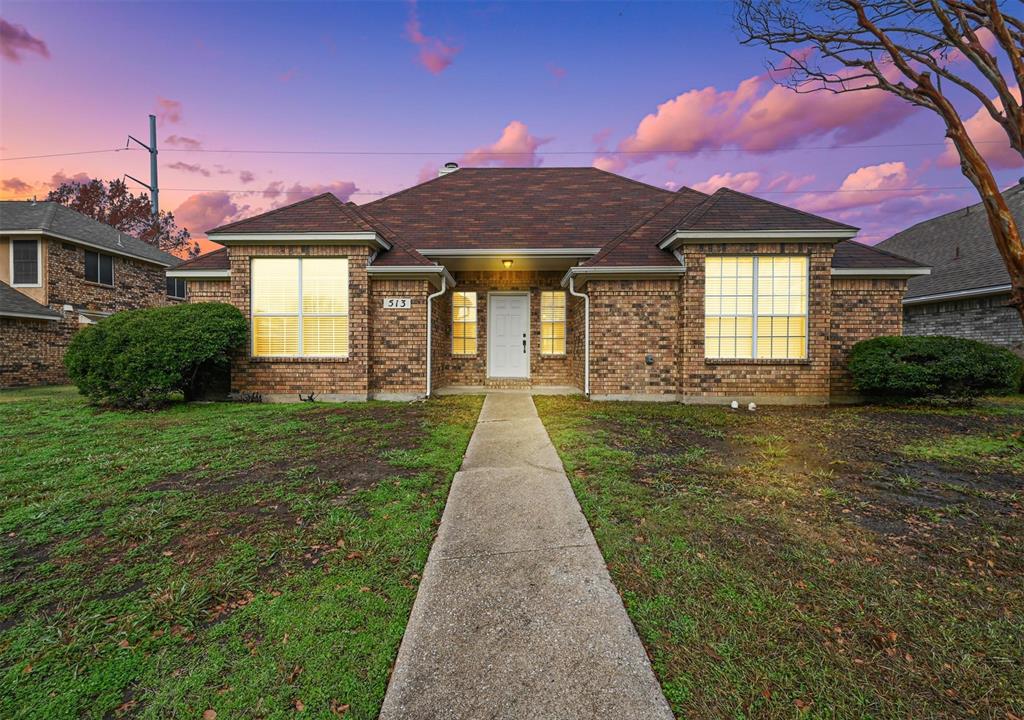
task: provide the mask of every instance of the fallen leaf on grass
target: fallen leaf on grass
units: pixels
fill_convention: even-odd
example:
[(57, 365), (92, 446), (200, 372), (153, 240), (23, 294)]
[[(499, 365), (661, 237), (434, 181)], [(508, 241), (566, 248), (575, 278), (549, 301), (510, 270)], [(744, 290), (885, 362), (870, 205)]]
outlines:
[(330, 712), (338, 717), (342, 717), (347, 714), (350, 707), (350, 704), (343, 704), (336, 700), (331, 700), (330, 707)]
[(217, 712), (212, 709), (206, 709), (203, 714), (203, 720), (216, 720), (217, 716)]
[(359, 559), (363, 557), (362, 553), (359, 551), (352, 551), (346, 555), (346, 560), (350, 560)]
[(295, 710), (302, 713), (305, 709), (305, 705), (301, 699), (296, 699), (294, 703)]

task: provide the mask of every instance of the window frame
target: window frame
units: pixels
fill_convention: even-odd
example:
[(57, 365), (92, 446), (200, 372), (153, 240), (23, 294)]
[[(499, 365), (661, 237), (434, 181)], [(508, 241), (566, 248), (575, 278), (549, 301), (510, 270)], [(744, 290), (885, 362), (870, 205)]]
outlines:
[[(452, 290), (452, 297), (451, 327), (452, 335), (450, 348), (452, 357), (474, 357), (479, 355), (479, 293), (475, 291), (462, 291)], [(456, 320), (455, 295), (473, 296), (473, 310), (474, 316), (472, 321), (462, 320)], [(467, 339), (472, 339), (474, 344), (473, 352), (465, 352), (465, 344)], [(472, 324), (474, 328), (472, 338), (464, 333), (467, 324)], [(455, 346), (456, 340), (463, 340), (463, 352), (456, 352)], [(458, 326), (462, 326), (463, 333), (459, 335), (456, 331)]]
[(187, 299), (187, 291), (188, 287), (186, 278), (165, 276), (166, 281), (172, 283), (176, 292), (179, 282), (181, 285), (182, 292), (180, 295), (169, 292), (167, 292), (167, 297), (174, 299), (183, 300)]
[[(25, 238), (11, 237), (9, 241), (9, 256), (10, 286), (15, 287), (37, 288), (42, 286), (42, 240), (39, 238)], [(15, 245), (20, 242), (34, 242), (36, 247), (36, 281), (31, 283), (15, 282), (15, 258), (14, 251)]]
[[(765, 253), (767, 254), (722, 254), (706, 255), (705, 260), (704, 287), (704, 361), (716, 363), (724, 362), (753, 363), (805, 363), (810, 361), (811, 265), (811, 257), (805, 254)], [(806, 261), (806, 281), (804, 291), (804, 314), (771, 314), (764, 317), (804, 318), (805, 323), (803, 353), (802, 357), (758, 357), (758, 329), (759, 307), (758, 307), (760, 264), (762, 258), (783, 258), (787, 259), (802, 258)], [(750, 357), (733, 357), (709, 356), (707, 349), (707, 317), (724, 318), (748, 317), (744, 315), (707, 315), (707, 283), (706, 260), (711, 257), (720, 258), (735, 258), (750, 257), (753, 261), (751, 318), (752, 332), (751, 353)]]
[[(249, 269), (249, 294), (250, 346), (250, 358), (260, 360), (274, 359), (287, 360), (327, 361), (348, 359), (351, 354), (351, 326), (350, 322), (351, 310), (351, 265), (349, 257), (327, 256), (260, 256), (250, 258)], [(256, 313), (254, 309), (252, 280), (254, 263), (261, 259), (282, 260), (290, 260), (298, 262), (298, 292), (296, 313)], [(344, 260), (346, 264), (346, 276), (348, 281), (345, 287), (345, 301), (346, 313), (305, 313), (303, 307), (303, 263), (305, 259), (316, 260)], [(307, 317), (346, 317), (346, 353), (333, 355), (308, 355), (304, 353), (304, 320)], [(256, 317), (297, 317), (297, 353), (293, 355), (256, 355), (256, 340), (255, 321)]]
[[(83, 275), (85, 282), (107, 288), (112, 288), (116, 285), (115, 271), (115, 259), (113, 255), (105, 253), (95, 250), (85, 249), (83, 257)], [(97, 273), (95, 281), (88, 278), (87, 264), (89, 253), (91, 253), (97, 256)], [(110, 259), (110, 283), (106, 283), (102, 281), (102, 259), (105, 257)]]
[[(567, 355), (568, 341), (568, 326), (567, 322), (568, 310), (568, 296), (566, 292), (561, 290), (540, 290), (539, 311), (540, 337), (539, 354), (543, 357), (563, 357)], [(544, 295), (557, 295), (562, 297), (561, 309), (562, 315), (560, 320), (553, 320), (545, 321), (544, 316)], [(552, 337), (546, 338), (544, 331), (546, 325), (554, 325), (560, 323), (562, 327), (562, 338)], [(561, 351), (544, 352), (544, 339), (550, 339), (553, 343), (560, 339), (562, 344)]]

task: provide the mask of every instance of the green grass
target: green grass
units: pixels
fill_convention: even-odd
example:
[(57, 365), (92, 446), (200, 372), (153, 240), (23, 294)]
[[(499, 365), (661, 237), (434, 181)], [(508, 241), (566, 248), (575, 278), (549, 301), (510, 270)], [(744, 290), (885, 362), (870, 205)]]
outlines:
[(1020, 431), (1002, 437), (982, 436), (965, 436), (927, 440), (905, 446), (902, 450), (903, 454), (925, 460), (938, 461), (962, 465), (980, 465), (986, 467), (1024, 473), (1024, 434)]
[(0, 718), (198, 717), (211, 708), (222, 718), (291, 718), (301, 705), (305, 716), (354, 718), (375, 718), (453, 475), (460, 464), (480, 407), (480, 398), (449, 398), (416, 404), (287, 405), (179, 404), (158, 413), (103, 412), (92, 408), (64, 388), (0, 393), (0, 581)]
[[(1008, 718), (1024, 716), (1024, 514), (1013, 446), (990, 441), (1018, 437), (1019, 419), (1012, 402), (983, 403), (968, 412), (925, 408), (763, 408), (756, 413), (680, 405), (592, 403), (573, 398), (537, 397), (535, 401), (669, 701), (681, 718)], [(948, 453), (922, 468), (919, 451), (904, 448), (946, 447)], [(963, 468), (962, 459), (984, 457), (985, 467)]]

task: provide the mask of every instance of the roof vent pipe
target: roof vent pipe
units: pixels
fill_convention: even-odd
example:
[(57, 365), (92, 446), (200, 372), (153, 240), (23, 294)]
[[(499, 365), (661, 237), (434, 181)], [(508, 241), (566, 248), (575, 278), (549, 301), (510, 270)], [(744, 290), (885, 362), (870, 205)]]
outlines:
[(454, 162), (447, 162), (438, 170), (438, 177), (440, 177), (454, 172), (459, 169), (458, 163)]

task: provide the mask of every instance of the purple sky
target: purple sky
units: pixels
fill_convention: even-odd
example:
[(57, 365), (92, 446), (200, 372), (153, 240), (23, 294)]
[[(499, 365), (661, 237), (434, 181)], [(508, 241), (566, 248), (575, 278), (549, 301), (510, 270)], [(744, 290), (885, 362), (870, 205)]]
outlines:
[[(361, 204), (428, 178), (448, 159), (475, 166), (594, 165), (656, 185), (711, 190), (722, 184), (859, 226), (870, 244), (914, 222), (977, 200), (946, 148), (938, 119), (883, 93), (799, 95), (775, 86), (765, 74), (765, 51), (740, 46), (732, 27), (730, 2), (550, 4), (429, 3), (20, 3), (7, 0), (0, 20), (0, 159), (121, 148), (128, 132), (145, 139), (148, 113), (159, 115), (161, 203), (195, 234), (230, 220), (326, 190)], [(0, 161), (0, 198), (42, 197), (61, 178), (148, 176), (148, 157), (139, 150)], [(981, 117), (969, 123), (1007, 186), (1024, 172), (992, 123)], [(980, 105), (961, 97), (966, 116), (974, 115)]]

